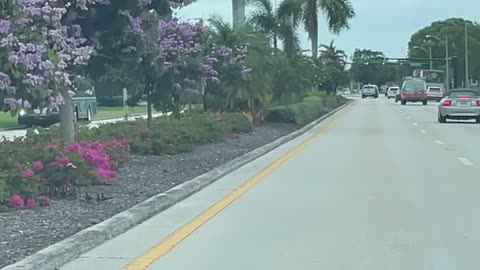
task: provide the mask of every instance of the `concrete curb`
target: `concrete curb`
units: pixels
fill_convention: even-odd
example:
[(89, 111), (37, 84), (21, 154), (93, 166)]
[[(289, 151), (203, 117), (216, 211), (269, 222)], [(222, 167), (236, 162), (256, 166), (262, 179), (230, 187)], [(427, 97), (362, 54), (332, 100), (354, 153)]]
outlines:
[(6, 266), (0, 270), (55, 270), (67, 263), (75, 259), (84, 253), (100, 245), (110, 239), (119, 235), (188, 197), (224, 176), (265, 154), (273, 150), (283, 144), (305, 133), (340, 110), (351, 104), (354, 100), (350, 100), (345, 104), (330, 112), (309, 124), (268, 144), (261, 147), (239, 157), (206, 173), (173, 188), (165, 192), (154, 196), (100, 223), (85, 229), (76, 234), (46, 248), (16, 263)]

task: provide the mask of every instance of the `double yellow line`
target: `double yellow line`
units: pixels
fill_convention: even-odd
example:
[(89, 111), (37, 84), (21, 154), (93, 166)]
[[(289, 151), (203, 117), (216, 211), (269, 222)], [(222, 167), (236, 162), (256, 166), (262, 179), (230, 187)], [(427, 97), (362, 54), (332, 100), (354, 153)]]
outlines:
[(216, 215), (237, 199), (243, 195), (276, 169), (314, 141), (317, 138), (324, 134), (333, 124), (341, 114), (345, 112), (345, 108), (336, 113), (329, 119), (327, 124), (322, 127), (319, 131), (272, 163), (258, 174), (253, 177), (226, 196), (218, 201), (213, 205), (188, 223), (173, 233), (153, 247), (144, 254), (132, 260), (123, 270), (145, 270), (157, 260), (168, 252)]

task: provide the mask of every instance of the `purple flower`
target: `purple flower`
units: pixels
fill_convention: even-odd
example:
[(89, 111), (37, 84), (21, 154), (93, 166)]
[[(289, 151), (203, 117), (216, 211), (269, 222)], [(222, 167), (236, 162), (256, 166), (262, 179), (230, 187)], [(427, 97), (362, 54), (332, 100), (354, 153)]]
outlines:
[(5, 34), (9, 33), (11, 26), (11, 22), (9, 20), (1, 19), (0, 20), (0, 34)]
[(6, 74), (2, 72), (0, 72), (0, 90), (7, 90), (11, 83), (10, 77)]

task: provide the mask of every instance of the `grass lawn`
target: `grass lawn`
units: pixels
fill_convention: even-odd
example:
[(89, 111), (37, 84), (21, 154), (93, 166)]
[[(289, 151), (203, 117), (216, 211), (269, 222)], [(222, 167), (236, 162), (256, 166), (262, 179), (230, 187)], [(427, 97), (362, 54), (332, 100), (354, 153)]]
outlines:
[(17, 116), (13, 117), (11, 116), (10, 112), (4, 113), (6, 112), (0, 112), (0, 128), (16, 128), (20, 127), (17, 122)]
[[(124, 117), (124, 111), (123, 107), (98, 107), (97, 114), (93, 117), (96, 119), (102, 119), (119, 118)], [(128, 113), (129, 115), (136, 114), (146, 114), (147, 110), (146, 106), (138, 106), (134, 107), (128, 107)]]
[[(98, 120), (103, 119), (120, 118), (124, 116), (124, 112), (123, 107), (98, 107), (97, 113), (93, 118)], [(12, 117), (9, 112), (5, 113), (0, 111), (0, 129), (21, 128), (23, 126), (18, 125), (17, 120), (17, 116)], [(135, 106), (137, 107), (128, 108), (129, 115), (136, 114), (146, 114), (146, 106)]]

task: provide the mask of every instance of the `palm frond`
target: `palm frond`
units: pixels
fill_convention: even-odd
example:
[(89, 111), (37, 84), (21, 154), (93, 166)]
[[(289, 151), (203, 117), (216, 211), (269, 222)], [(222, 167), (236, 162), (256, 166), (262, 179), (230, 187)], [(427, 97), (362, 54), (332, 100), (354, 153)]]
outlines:
[(345, 29), (349, 29), (349, 21), (356, 16), (352, 5), (349, 0), (321, 0), (319, 6), (327, 21), (329, 28), (332, 33), (337, 34)]
[(250, 5), (272, 16), (274, 15), (273, 7), (271, 1), (269, 0), (247, 0), (247, 5)]

